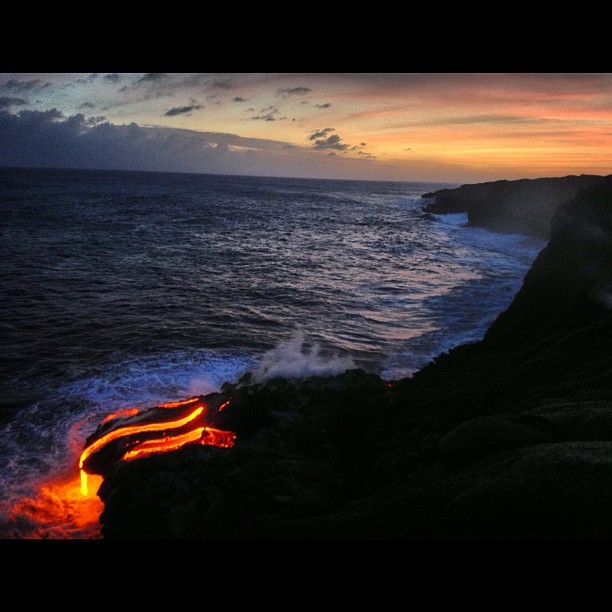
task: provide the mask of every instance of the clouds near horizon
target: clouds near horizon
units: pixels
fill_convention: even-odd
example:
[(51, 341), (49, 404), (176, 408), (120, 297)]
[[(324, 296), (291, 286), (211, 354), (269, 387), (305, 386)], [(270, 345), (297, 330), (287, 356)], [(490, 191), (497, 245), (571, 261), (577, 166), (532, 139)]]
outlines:
[(190, 130), (161, 127), (143, 127), (133, 123), (122, 125), (111, 124), (102, 117), (87, 117), (81, 113), (67, 117), (55, 108), (48, 111), (22, 110), (15, 114), (0, 110), (0, 166), (59, 167), (140, 170), (182, 172), (285, 176), (334, 176), (333, 171), (321, 156), (286, 142), (245, 137), (219, 132), (198, 132)]

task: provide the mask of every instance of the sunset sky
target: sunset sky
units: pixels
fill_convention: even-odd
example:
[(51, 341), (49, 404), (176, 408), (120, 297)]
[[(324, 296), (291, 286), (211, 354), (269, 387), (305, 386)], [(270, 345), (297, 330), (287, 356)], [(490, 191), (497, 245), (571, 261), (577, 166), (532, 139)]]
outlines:
[(0, 165), (134, 169), (260, 175), (418, 181), (467, 182), (580, 174), (612, 174), (612, 74), (418, 73), (187, 73), (4, 74), (0, 75)]

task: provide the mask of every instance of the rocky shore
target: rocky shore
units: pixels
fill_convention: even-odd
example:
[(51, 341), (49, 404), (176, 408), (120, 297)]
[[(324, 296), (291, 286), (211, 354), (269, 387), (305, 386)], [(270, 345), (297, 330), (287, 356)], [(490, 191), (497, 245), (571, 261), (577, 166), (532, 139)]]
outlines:
[(444, 189), (422, 195), (425, 200), (432, 200), (424, 209), (426, 213), (441, 214), (468, 212), (468, 224), (501, 232), (521, 233), (546, 239), (550, 238), (552, 219), (558, 207), (576, 196), (578, 192), (601, 181), (602, 177), (594, 175), (581, 175), (555, 178), (525, 179), (511, 181), (505, 180), (475, 184), (464, 185), (454, 189)]
[(188, 445), (179, 450), (107, 466), (99, 493), (106, 507), (101, 518), (104, 538), (607, 538), (612, 536), (612, 321), (612, 178), (582, 176), (470, 185), (425, 195), (436, 198), (426, 209), (435, 214), (467, 210), (471, 223), (495, 229), (550, 237), (510, 307), (497, 318), (481, 342), (460, 346), (442, 355), (412, 377), (392, 382), (356, 369), (334, 377), (253, 382), (248, 375), (236, 384), (226, 384), (214, 402), (231, 401), (217, 425), (237, 432), (234, 448)]

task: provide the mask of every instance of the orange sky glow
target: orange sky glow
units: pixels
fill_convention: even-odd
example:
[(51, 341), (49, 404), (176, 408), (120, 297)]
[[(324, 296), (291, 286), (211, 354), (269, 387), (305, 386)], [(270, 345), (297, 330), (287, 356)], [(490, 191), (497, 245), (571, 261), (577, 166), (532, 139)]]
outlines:
[[(183, 138), (199, 132), (214, 149), (223, 139), (224, 162), (210, 167), (213, 171), (294, 176), (462, 182), (582, 174), (609, 174), (612, 170), (612, 74), (424, 73), (309, 73), (63, 74), (0, 74), (0, 110), (11, 114), (56, 109), (66, 118), (82, 113), (92, 126), (104, 122), (118, 126), (134, 123), (144, 128), (179, 128)], [(206, 163), (198, 166), (193, 154), (185, 168), (207, 171)]]

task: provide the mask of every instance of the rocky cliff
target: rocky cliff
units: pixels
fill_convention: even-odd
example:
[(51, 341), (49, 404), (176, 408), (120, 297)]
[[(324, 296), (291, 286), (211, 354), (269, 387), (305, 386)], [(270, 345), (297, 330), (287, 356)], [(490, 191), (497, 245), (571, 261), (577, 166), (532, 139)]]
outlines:
[[(236, 446), (229, 449), (189, 445), (177, 451), (110, 465), (99, 493), (106, 506), (101, 518), (105, 538), (312, 538), (612, 537), (612, 316), (612, 179), (607, 177), (574, 195), (575, 184), (555, 197), (561, 204), (554, 218), (550, 243), (539, 255), (511, 306), (497, 319), (481, 342), (459, 347), (443, 355), (409, 379), (386, 381), (356, 369), (336, 377), (255, 384), (247, 377), (235, 385), (226, 384), (214, 401), (231, 400), (220, 424), (237, 432)], [(576, 183), (591, 182), (590, 177), (576, 177)]]
[(559, 205), (571, 200), (581, 190), (601, 181), (603, 177), (592, 175), (581, 175), (556, 178), (524, 179), (512, 181), (503, 180), (492, 182), (465, 185), (452, 189), (445, 189), (424, 194), (423, 199), (434, 199), (424, 207), (426, 212), (437, 214), (468, 212), (468, 224), (502, 232), (514, 232), (545, 238), (550, 237), (552, 219)]

